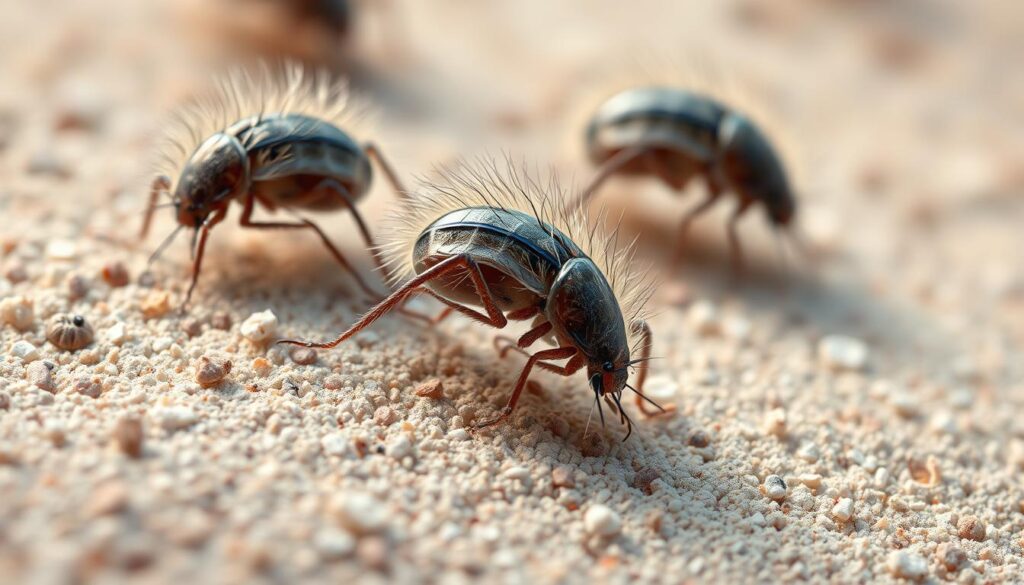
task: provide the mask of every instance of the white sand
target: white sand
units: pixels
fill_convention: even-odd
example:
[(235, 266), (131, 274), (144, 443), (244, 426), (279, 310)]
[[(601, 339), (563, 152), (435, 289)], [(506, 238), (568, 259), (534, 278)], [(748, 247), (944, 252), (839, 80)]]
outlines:
[[(192, 310), (186, 319), (162, 311), (160, 294), (175, 307), (186, 285), (187, 247), (181, 241), (152, 270), (150, 286), (137, 285), (157, 236), (137, 248), (107, 241), (132, 239), (146, 195), (136, 187), (161, 111), (197, 85), (185, 73), (195, 58), (123, 2), (109, 12), (67, 1), (58, 8), (11, 7), (3, 26), (0, 107), (0, 301), (23, 330), (0, 324), (0, 572), (8, 582), (331, 580), (426, 582), (749, 582), (1022, 581), (1024, 426), (1021, 422), (1023, 326), (1021, 104), (1019, 9), (993, 3), (927, 8), (931, 26), (901, 28), (899, 12), (879, 18), (811, 2), (781, 12), (714, 2), (688, 9), (583, 3), (518, 2), (490, 13), (466, 4), (409, 5), (394, 19), (375, 11), (366, 27), (410, 33), (391, 49), (406, 56), (404, 68), (369, 58), (382, 114), (377, 138), (407, 177), (484, 144), (512, 149), (584, 179), (590, 171), (566, 146), (573, 110), (602, 59), (641, 42), (676, 55), (686, 46), (716, 50), (766, 77), (809, 158), (803, 219), (808, 237), (825, 256), (818, 268), (781, 268), (759, 216), (745, 222), (755, 268), (739, 289), (725, 284), (721, 213), (701, 220), (690, 265), (661, 288), (650, 393), (680, 408), (675, 416), (641, 422), (629, 442), (615, 423), (584, 436), (590, 405), (584, 379), (535, 375), (541, 391), (526, 394), (510, 424), (473, 435), (465, 427), (501, 407), (522, 362), (498, 359), (489, 344), (494, 332), (456, 318), (430, 331), (393, 316), (310, 365), (296, 365), (285, 348), (252, 344), (240, 334), (244, 319), (268, 308), (277, 315), (276, 336), (326, 337), (353, 321), (359, 305), (326, 253), (307, 237), (218, 228)], [(635, 188), (652, 206), (633, 217), (650, 242), (669, 233), (683, 204), (652, 184), (618, 182), (605, 193), (610, 205)], [(87, 317), (97, 341), (74, 354), (45, 342), (46, 322), (64, 310)], [(205, 390), (195, 380), (204, 359), (233, 365), (222, 384)], [(104, 264), (119, 261), (129, 267), (131, 285), (111, 289), (99, 275)], [(138, 459), (121, 452), (114, 436), (131, 444), (131, 419), (141, 421), (144, 439)], [(365, 204), (373, 220), (391, 199), (380, 181)], [(417, 397), (414, 387), (435, 377), (443, 382), (443, 398)], [(353, 230), (344, 216), (324, 221), (335, 236)], [(55, 120), (71, 117), (84, 129), (55, 131)], [(161, 236), (173, 227), (165, 209), (154, 231)], [(86, 296), (69, 299), (75, 274)], [(350, 237), (349, 254), (368, 262)], [(857, 342), (868, 351), (862, 368)]]

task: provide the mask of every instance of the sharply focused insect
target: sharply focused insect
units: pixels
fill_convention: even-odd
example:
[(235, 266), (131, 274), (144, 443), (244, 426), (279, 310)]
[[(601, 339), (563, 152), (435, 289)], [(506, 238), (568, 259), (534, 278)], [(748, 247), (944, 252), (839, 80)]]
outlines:
[[(598, 407), (603, 398), (632, 430), (632, 424), (621, 407), (623, 389), (634, 390), (638, 406), (647, 415), (642, 391), (651, 345), (651, 332), (645, 321), (644, 307), (652, 288), (633, 267), (632, 246), (617, 249), (615, 235), (601, 238), (581, 211), (558, 211), (560, 190), (553, 180), (546, 188), (510, 163), (505, 171), (493, 163), (481, 162), (443, 171), (441, 181), (426, 186), (426, 193), (412, 195), (393, 217), (384, 248), (394, 280), (405, 280), (394, 292), (333, 341), (321, 343), (287, 340), (281, 342), (320, 348), (333, 348), (394, 309), (435, 324), (455, 311), (495, 328), (504, 328), (510, 320), (534, 320), (531, 328), (510, 347), (529, 357), (502, 412), (496, 417), (476, 426), (485, 427), (505, 419), (512, 412), (534, 366), (566, 376), (585, 368)], [(426, 292), (448, 306), (434, 319), (403, 307), (410, 297)], [(524, 349), (543, 338), (556, 346), (530, 354)], [(631, 366), (638, 370), (635, 388), (627, 383)], [(568, 359), (561, 367), (550, 362)]]
[(316, 233), (340, 265), (351, 273), (362, 290), (375, 299), (380, 298), (316, 224), (304, 218), (294, 222), (264, 222), (251, 219), (257, 203), (269, 210), (350, 211), (368, 248), (376, 246), (355, 204), (370, 189), (372, 174), (370, 158), (374, 158), (398, 194), (404, 191), (396, 175), (373, 143), (359, 144), (343, 128), (349, 120), (345, 88), (322, 77), (306, 73), (298, 66), (288, 66), (280, 76), (266, 68), (254, 73), (237, 72), (225, 79), (214, 96), (194, 103), (181, 114), (169, 136), (164, 168), (167, 174), (159, 174), (152, 184), (150, 201), (140, 233), (144, 240), (161, 196), (170, 194), (179, 225), (156, 251), (155, 258), (182, 228), (194, 229), (192, 279), (182, 307), (188, 303), (197, 284), (210, 231), (225, 218), (232, 200), (242, 204), (240, 225), (260, 229), (309, 229)]
[(589, 159), (600, 167), (589, 187), (584, 190), (575, 204), (586, 202), (607, 179), (616, 173), (656, 176), (673, 190), (680, 191), (697, 175), (703, 177), (709, 191), (706, 199), (686, 213), (680, 230), (684, 232), (692, 220), (709, 209), (727, 189), (739, 197), (739, 203), (727, 225), (734, 268), (738, 270), (743, 264), (742, 250), (736, 227), (740, 218), (756, 203), (762, 204), (772, 225), (778, 228), (791, 226), (796, 210), (796, 202), (783, 164), (769, 140), (758, 126), (744, 114), (708, 96), (673, 87), (647, 86), (628, 89), (612, 96), (597, 109), (586, 129), (586, 142)]

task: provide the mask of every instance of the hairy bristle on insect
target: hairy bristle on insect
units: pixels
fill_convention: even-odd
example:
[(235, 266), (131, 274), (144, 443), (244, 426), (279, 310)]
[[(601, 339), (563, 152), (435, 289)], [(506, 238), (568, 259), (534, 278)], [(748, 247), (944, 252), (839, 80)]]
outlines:
[[(712, 98), (751, 120), (769, 139), (781, 158), (791, 182), (799, 194), (807, 188), (808, 152), (800, 148), (802, 132), (797, 121), (783, 113), (779, 100), (770, 87), (757, 74), (753, 74), (733, 63), (711, 57), (705, 53), (702, 57), (672, 57), (664, 54), (635, 56), (610, 65), (604, 62), (599, 69), (592, 71), (594, 81), (585, 84), (568, 123), (572, 126), (563, 134), (568, 135), (570, 151), (582, 159), (586, 159), (583, 130), (602, 103), (614, 95), (628, 89), (653, 86), (679, 88)], [(699, 51), (679, 51), (681, 55), (701, 55)]]
[(434, 221), (448, 212), (468, 207), (485, 206), (515, 210), (528, 214), (564, 233), (598, 266), (611, 286), (626, 322), (631, 351), (637, 353), (639, 340), (629, 325), (635, 320), (646, 320), (649, 316), (647, 303), (655, 288), (649, 264), (642, 265), (635, 256), (636, 240), (623, 242), (617, 225), (612, 231), (603, 229), (607, 219), (603, 213), (591, 218), (583, 208), (564, 209), (572, 194), (561, 186), (556, 174), (549, 170), (544, 178), (508, 157), (497, 160), (487, 156), (435, 169), (435, 176), (421, 181), (418, 189), (386, 218), (379, 245), (390, 280), (394, 283), (403, 281), (413, 275), (413, 249), (421, 233)]
[(365, 105), (352, 100), (346, 81), (335, 78), (325, 70), (311, 70), (297, 63), (287, 62), (278, 65), (261, 64), (255, 67), (234, 69), (222, 76), (209, 91), (194, 98), (180, 107), (170, 115), (159, 151), (155, 171), (170, 178), (174, 184), (188, 159), (202, 142), (241, 119), (272, 114), (300, 114), (319, 119), (336, 126), (357, 138), (365, 134), (352, 126), (361, 125), (367, 113)]

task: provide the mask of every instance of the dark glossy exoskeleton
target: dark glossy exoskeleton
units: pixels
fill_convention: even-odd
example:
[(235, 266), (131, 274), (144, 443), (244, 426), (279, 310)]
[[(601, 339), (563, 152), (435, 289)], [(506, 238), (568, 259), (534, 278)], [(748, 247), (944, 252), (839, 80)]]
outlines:
[(736, 267), (742, 266), (742, 251), (736, 229), (737, 220), (755, 203), (763, 205), (770, 222), (777, 227), (788, 227), (794, 219), (796, 202), (783, 164), (769, 140), (748, 117), (709, 97), (672, 87), (641, 87), (620, 92), (603, 103), (593, 116), (586, 130), (586, 142), (589, 159), (602, 167), (580, 198), (586, 202), (606, 179), (617, 173), (656, 176), (673, 190), (680, 191), (697, 175), (703, 178), (709, 190), (708, 198), (684, 215), (682, 227), (683, 232), (693, 219), (710, 208), (725, 191), (732, 191), (739, 199), (739, 204), (729, 220), (728, 230), (733, 260)]
[[(376, 160), (397, 192), (403, 191), (396, 175), (373, 144), (360, 145), (347, 133), (328, 121), (302, 113), (283, 111), (246, 116), (201, 140), (184, 158), (176, 182), (162, 175), (154, 179), (149, 205), (140, 235), (145, 238), (161, 195), (170, 193), (179, 227), (195, 229), (192, 278), (183, 306), (187, 304), (198, 281), (208, 237), (212, 228), (226, 218), (230, 202), (236, 201), (242, 206), (240, 225), (260, 229), (309, 229), (316, 233), (337, 261), (352, 274), (361, 288), (372, 298), (379, 299), (381, 294), (371, 288), (320, 228), (311, 221), (281, 222), (256, 221), (251, 218), (258, 204), (271, 211), (279, 209), (322, 212), (346, 209), (350, 211), (368, 248), (376, 246), (355, 204), (368, 192), (372, 180), (371, 157)], [(290, 88), (292, 92), (301, 87), (301, 71)]]
[[(631, 426), (621, 407), (621, 394), (627, 385), (629, 367), (640, 363), (636, 389), (638, 403), (644, 411), (642, 389), (650, 347), (650, 330), (643, 319), (627, 320), (610, 281), (594, 261), (564, 231), (530, 213), (514, 207), (527, 203), (516, 199), (515, 179), (494, 180), (493, 176), (467, 174), (453, 180), (451, 189), (461, 191), (445, 204), (428, 203), (411, 212), (417, 219), (402, 222), (407, 226), (409, 242), (399, 248), (403, 254), (411, 249), (411, 258), (397, 258), (407, 265), (408, 279), (388, 297), (333, 341), (322, 343), (287, 340), (282, 342), (330, 349), (357, 333), (394, 308), (435, 324), (456, 311), (495, 328), (504, 328), (510, 320), (534, 319), (532, 328), (502, 350), (502, 356), (511, 348), (529, 356), (502, 414), (477, 426), (486, 427), (510, 416), (534, 366), (567, 376), (585, 368), (595, 399), (604, 399), (619, 412), (622, 420)], [(432, 318), (404, 309), (408, 298), (424, 292), (448, 306), (439, 316)], [(524, 349), (543, 338), (556, 346), (529, 355)], [(637, 350), (641, 357), (631, 360), (631, 350)], [(548, 362), (568, 359), (561, 367)], [(444, 195), (455, 191), (439, 188)], [(526, 189), (518, 194), (528, 199)], [(631, 337), (639, 342), (631, 348)], [(635, 281), (624, 286), (638, 286)]]

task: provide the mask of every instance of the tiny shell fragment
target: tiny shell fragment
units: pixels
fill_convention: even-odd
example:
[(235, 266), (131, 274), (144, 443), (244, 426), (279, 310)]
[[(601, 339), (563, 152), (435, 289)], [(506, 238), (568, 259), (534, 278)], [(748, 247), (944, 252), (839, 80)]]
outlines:
[(75, 351), (87, 346), (92, 343), (94, 335), (91, 325), (80, 315), (56, 314), (51, 320), (47, 330), (47, 340), (58, 348), (70, 351)]

